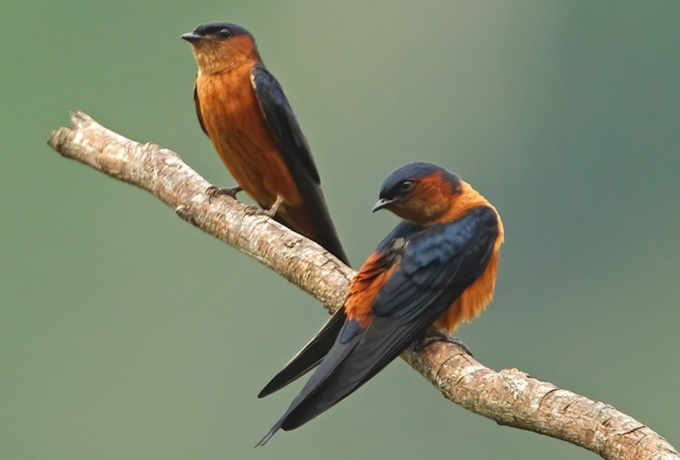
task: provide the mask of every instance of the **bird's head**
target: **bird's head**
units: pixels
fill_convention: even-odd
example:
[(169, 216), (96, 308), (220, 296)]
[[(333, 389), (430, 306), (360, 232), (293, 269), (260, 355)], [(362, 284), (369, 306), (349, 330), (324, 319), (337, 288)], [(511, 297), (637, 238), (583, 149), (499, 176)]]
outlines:
[(250, 60), (260, 60), (253, 36), (245, 29), (237, 25), (223, 22), (213, 22), (196, 27), (192, 32), (182, 34), (181, 38), (191, 43), (198, 68), (199, 74), (210, 74), (224, 71)]
[(416, 162), (403, 166), (392, 173), (387, 177), (380, 188), (379, 199), (373, 208), (373, 212), (383, 209), (388, 209), (396, 215), (417, 225), (427, 225), (437, 222), (449, 209), (453, 200), (461, 193), (461, 186), (462, 182), (459, 177), (445, 169), (430, 163)]

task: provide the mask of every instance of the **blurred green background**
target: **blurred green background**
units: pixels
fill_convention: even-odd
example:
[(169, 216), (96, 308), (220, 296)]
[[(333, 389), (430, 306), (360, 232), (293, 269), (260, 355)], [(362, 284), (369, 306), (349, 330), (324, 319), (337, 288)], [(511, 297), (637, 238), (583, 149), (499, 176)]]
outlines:
[(353, 263), (358, 266), (397, 220), (387, 213), (370, 214), (380, 182), (393, 169), (411, 160), (430, 160), (458, 172), (496, 205), (504, 219), (507, 235), (495, 301), (478, 321), (458, 331), (480, 361), (495, 369), (515, 367), (562, 387), (611, 404), (653, 428), (678, 447), (680, 443), (678, 263), (680, 139), (680, 3), (676, 1), (631, 2), (545, 1), (292, 1), (18, 2), (5, 5), (0, 19), (3, 55), (1, 124), (5, 143), (0, 169), (2, 223), (0, 247), (0, 459), (148, 459), (449, 458), (586, 459), (595, 455), (557, 440), (504, 427), (451, 404), (400, 360), (351, 397), (298, 431), (278, 434), (265, 448), (251, 448), (285, 410), (300, 384), (259, 402), (254, 395), (327, 317), (315, 301), (241, 254), (189, 226), (153, 197), (57, 155), (44, 144), (51, 130), (68, 123), (68, 111), (83, 110), (107, 126), (135, 140), (155, 142), (177, 151), (193, 168), (218, 185), (234, 184), (196, 123), (191, 92), (195, 66), (189, 47), (178, 35), (205, 21), (227, 20), (246, 26), (256, 36), (264, 61), (282, 83), (312, 147), (332, 214)]

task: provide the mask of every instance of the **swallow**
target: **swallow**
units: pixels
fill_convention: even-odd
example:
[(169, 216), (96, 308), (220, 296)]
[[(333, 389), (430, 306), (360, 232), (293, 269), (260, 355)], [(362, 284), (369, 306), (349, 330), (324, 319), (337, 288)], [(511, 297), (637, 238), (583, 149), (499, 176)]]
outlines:
[(264, 209), (266, 214), (293, 230), (315, 241), (347, 265), (348, 259), (343, 249), (330, 216), (320, 185), (320, 178), (309, 147), (288, 101), (278, 81), (266, 68), (260, 56), (253, 37), (246, 29), (233, 24), (217, 22), (199, 26), (180, 37), (191, 43), (198, 70), (194, 86), (195, 108), (200, 126), (212, 142), (217, 153), (239, 186), (228, 189), (208, 188), (208, 195), (228, 194), (234, 197), (242, 189)]
[[(405, 165), (388, 176), (383, 183), (373, 211), (386, 209), (403, 219), (367, 259), (351, 282), (342, 315), (334, 315), (329, 322), (342, 322), (336, 335), (328, 333), (326, 325), (320, 332), (322, 338), (315, 337), (284, 369), (286, 379), (277, 375), (262, 391), (258, 397), (266, 396), (315, 367), (317, 368), (284, 414), (257, 445), (264, 445), (279, 429), (291, 430), (299, 427), (333, 406), (363, 385), (411, 345), (445, 339), (464, 321), (471, 321), (481, 313), (492, 300), (498, 270), (499, 250), (504, 238), (503, 224), (495, 208), (466, 182), (447, 170), (429, 163), (418, 162)], [(314, 352), (315, 344), (320, 344), (321, 352)], [(326, 345), (332, 335), (332, 345)]]

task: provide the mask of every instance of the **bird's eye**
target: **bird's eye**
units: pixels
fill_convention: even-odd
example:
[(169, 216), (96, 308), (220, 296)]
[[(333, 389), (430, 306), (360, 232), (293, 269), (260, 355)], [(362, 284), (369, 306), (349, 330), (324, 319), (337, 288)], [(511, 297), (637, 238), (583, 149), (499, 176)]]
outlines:
[(221, 28), (218, 33), (220, 37), (224, 38), (228, 38), (232, 36), (232, 31), (228, 28)]
[(414, 187), (415, 186), (415, 182), (407, 180), (402, 182), (401, 182), (399, 187), (401, 192), (407, 192), (411, 191)]

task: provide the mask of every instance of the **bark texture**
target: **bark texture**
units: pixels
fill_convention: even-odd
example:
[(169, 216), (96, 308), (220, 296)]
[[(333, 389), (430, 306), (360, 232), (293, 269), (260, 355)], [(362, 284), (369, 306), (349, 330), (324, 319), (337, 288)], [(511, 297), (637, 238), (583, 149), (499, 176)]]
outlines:
[[(140, 144), (107, 129), (82, 112), (77, 112), (71, 115), (72, 128), (58, 128), (50, 137), (48, 144), (63, 156), (76, 160), (110, 176), (148, 191), (172, 208), (184, 220), (252, 257), (315, 297), (330, 311), (335, 311), (344, 301), (353, 271), (315, 243), (291, 231), (252, 208), (223, 195), (210, 199), (205, 193), (210, 184), (183, 162), (176, 153), (154, 144)], [(407, 351), (401, 357), (427, 379), (449, 400), (500, 424), (533, 431), (575, 444), (598, 454), (605, 459), (631, 460), (635, 459), (680, 460), (680, 455), (668, 442), (648, 427), (609, 405), (595, 401), (531, 377), (515, 368), (496, 372), (482, 365), (453, 344), (435, 343), (418, 353)]]

